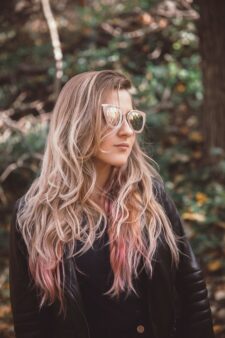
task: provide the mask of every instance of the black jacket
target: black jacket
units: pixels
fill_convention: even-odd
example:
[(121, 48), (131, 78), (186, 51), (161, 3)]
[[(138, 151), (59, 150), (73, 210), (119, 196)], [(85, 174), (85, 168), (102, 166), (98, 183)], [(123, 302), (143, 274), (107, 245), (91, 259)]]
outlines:
[[(163, 185), (157, 182), (154, 186), (154, 193), (166, 212), (176, 233), (183, 236), (183, 240), (180, 245), (180, 263), (178, 269), (172, 268), (169, 249), (162, 234), (156, 250), (153, 278), (149, 280), (149, 285), (147, 297), (149, 306), (149, 320), (154, 334), (154, 338), (213, 338), (212, 320), (207, 291), (202, 272), (192, 250), (189, 242), (185, 235), (182, 223), (175, 205)], [(57, 301), (49, 306), (44, 306), (39, 312), (36, 289), (33, 285), (27, 265), (28, 256), (24, 242), (16, 226), (16, 216), (19, 199), (14, 208), (14, 213), (11, 224), (10, 239), (10, 294), (16, 338), (90, 338), (88, 324), (84, 312), (81, 295), (73, 262), (73, 258), (65, 262), (65, 269), (68, 283), (70, 283), (70, 288), (65, 288), (65, 294), (67, 305), (67, 317), (57, 316), (59, 305)], [(73, 288), (73, 297), (66, 290)]]

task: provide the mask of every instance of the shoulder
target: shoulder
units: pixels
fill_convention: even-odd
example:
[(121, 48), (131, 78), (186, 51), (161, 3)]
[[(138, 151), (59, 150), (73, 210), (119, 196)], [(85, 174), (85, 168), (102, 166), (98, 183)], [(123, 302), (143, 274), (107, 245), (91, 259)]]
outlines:
[(165, 186), (163, 180), (159, 178), (155, 177), (152, 178), (153, 187), (153, 191), (154, 195), (158, 202), (162, 202), (163, 195), (165, 188), (164, 190)]
[(24, 206), (25, 200), (25, 195), (23, 195), (23, 196), (16, 200), (14, 204), (12, 209), (11, 226), (11, 231), (18, 231), (18, 222), (17, 220), (18, 212), (20, 209), (20, 208)]
[(23, 206), (24, 206), (25, 202), (25, 195), (22, 196), (16, 200), (13, 206), (13, 212), (16, 213), (17, 213), (18, 210)]
[(153, 181), (153, 189), (154, 195), (158, 203), (160, 203), (170, 221), (174, 231), (178, 234), (180, 235), (184, 235), (184, 231), (182, 221), (178, 210), (174, 201), (166, 187), (163, 181), (164, 180), (159, 180), (158, 178), (154, 178)]
[(24, 207), (25, 199), (25, 195), (23, 195), (23, 196), (16, 200), (16, 201), (13, 206), (12, 213), (12, 215), (10, 225), (10, 246), (12, 250), (12, 247), (16, 247), (25, 255), (27, 254), (26, 251), (25, 245), (20, 228), (19, 228), (17, 216), (18, 216), (18, 212), (23, 205)]
[(165, 186), (165, 184), (162, 179), (155, 177), (154, 176), (152, 180), (153, 184), (153, 193), (155, 198), (157, 202), (161, 204), (163, 208), (167, 211), (169, 210), (169, 205), (172, 200)]

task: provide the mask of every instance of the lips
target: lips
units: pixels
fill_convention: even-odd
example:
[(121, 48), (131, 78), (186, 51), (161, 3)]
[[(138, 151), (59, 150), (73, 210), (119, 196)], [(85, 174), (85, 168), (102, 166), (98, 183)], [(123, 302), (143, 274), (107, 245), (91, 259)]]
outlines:
[(121, 144), (114, 145), (117, 147), (125, 147), (129, 148), (129, 144), (125, 143), (121, 143)]

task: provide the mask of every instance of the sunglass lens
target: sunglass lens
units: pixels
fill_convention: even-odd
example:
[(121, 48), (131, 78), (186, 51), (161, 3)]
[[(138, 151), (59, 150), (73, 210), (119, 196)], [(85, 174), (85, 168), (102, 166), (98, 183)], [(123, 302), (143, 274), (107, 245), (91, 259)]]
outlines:
[(130, 112), (129, 117), (129, 121), (132, 126), (135, 132), (136, 131), (140, 131), (142, 129), (144, 122), (144, 118), (138, 111), (134, 111), (134, 110)]
[(120, 112), (118, 108), (117, 107), (109, 106), (108, 106), (106, 110), (105, 108), (105, 115), (107, 122), (110, 126), (115, 127), (119, 124), (120, 120)]

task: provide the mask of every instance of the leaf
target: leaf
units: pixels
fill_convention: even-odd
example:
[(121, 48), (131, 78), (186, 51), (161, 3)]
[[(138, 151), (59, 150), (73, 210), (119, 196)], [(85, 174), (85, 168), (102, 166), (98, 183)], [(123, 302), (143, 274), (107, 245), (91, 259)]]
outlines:
[(182, 218), (185, 220), (191, 221), (204, 222), (206, 220), (205, 215), (198, 213), (189, 212), (185, 212), (182, 214)]
[(212, 272), (214, 272), (220, 270), (222, 267), (221, 261), (217, 259), (215, 260), (214, 260), (208, 263), (207, 266), (208, 270)]
[(153, 17), (148, 13), (146, 12), (144, 13), (140, 16), (140, 18), (141, 22), (145, 25), (149, 25), (154, 21)]
[(223, 327), (222, 325), (217, 324), (213, 326), (214, 333), (217, 334), (222, 332), (224, 328)]
[(0, 308), (0, 318), (6, 317), (5, 316), (10, 314), (11, 312), (11, 307), (8, 303), (8, 305), (1, 305)]
[(186, 89), (186, 86), (182, 83), (178, 83), (176, 87), (176, 91), (180, 93), (184, 93)]
[(195, 142), (200, 143), (203, 141), (203, 136), (200, 132), (196, 131), (194, 131), (189, 134), (189, 138), (190, 140)]
[(197, 202), (201, 205), (206, 203), (208, 200), (208, 198), (206, 194), (199, 192), (197, 193), (196, 193), (195, 197)]

